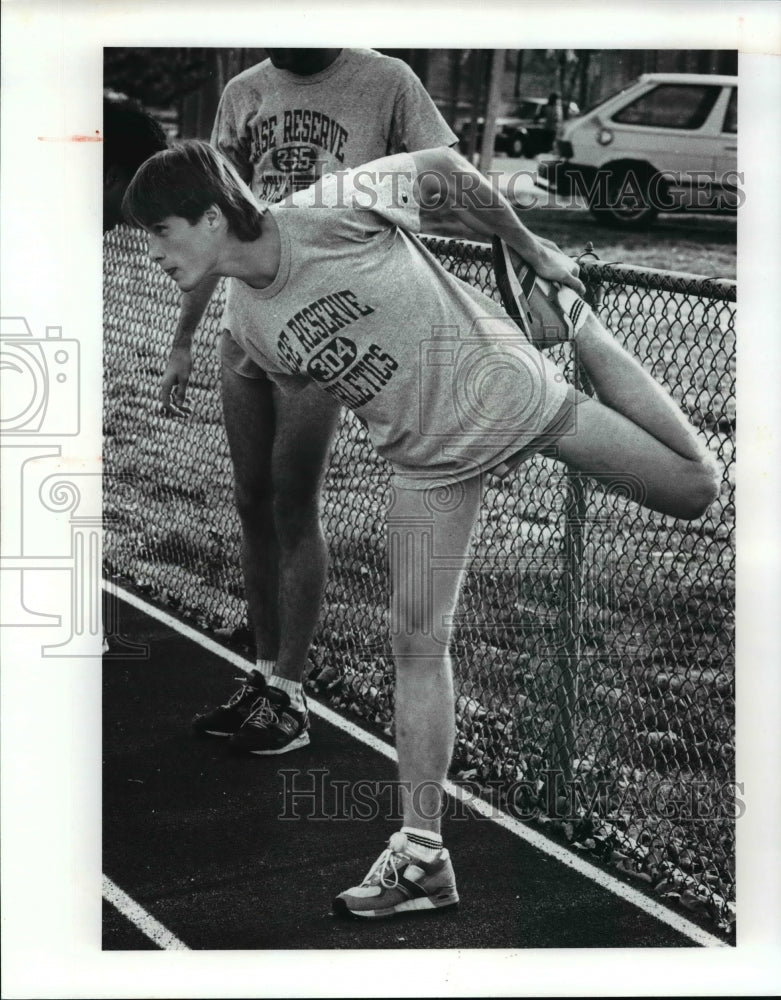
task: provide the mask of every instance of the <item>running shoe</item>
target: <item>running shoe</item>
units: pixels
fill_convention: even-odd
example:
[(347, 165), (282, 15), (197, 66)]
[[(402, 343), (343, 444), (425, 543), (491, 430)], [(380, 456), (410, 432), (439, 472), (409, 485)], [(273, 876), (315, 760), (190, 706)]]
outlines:
[(264, 687), (246, 719), (229, 741), (230, 751), (260, 755), (280, 755), (310, 744), (308, 711), (299, 712), (290, 707), (290, 700), (287, 693), (264, 683)]
[(541, 278), (517, 253), (498, 237), (494, 237), (492, 247), (496, 282), (504, 309), (531, 341), (540, 348), (573, 339), (592, 311), (585, 301), (570, 288)]
[(435, 861), (425, 862), (409, 854), (407, 838), (404, 833), (398, 832), (392, 835), (386, 848), (371, 868), (361, 884), (339, 894), (333, 901), (333, 911), (339, 916), (353, 916), (367, 918), (380, 918), (406, 912), (455, 907), (459, 901), (453, 868), (448, 851), (444, 847)]
[(209, 712), (196, 715), (192, 722), (192, 728), (200, 735), (223, 737), (230, 737), (236, 733), (249, 716), (253, 706), (265, 690), (266, 685), (264, 676), (257, 670), (252, 670), (248, 675), (236, 679), (241, 683), (241, 687), (231, 695), (228, 701)]

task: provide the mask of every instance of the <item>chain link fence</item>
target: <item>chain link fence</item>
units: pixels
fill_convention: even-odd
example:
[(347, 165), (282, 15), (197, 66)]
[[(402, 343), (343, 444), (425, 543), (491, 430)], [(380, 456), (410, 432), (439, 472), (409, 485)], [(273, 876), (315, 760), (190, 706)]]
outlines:
[[(721, 496), (702, 519), (690, 524), (640, 509), (617, 494), (606, 494), (545, 456), (534, 456), (511, 480), (489, 481), (458, 614), (452, 649), (457, 690), (457, 738), (451, 774), (515, 816), (533, 823), (720, 930), (731, 933), (734, 922), (734, 826), (741, 807), (734, 779), (734, 601), (735, 283), (583, 260), (581, 264), (590, 300), (613, 333), (665, 384), (703, 433), (725, 469)], [(237, 641), (249, 636), (239, 562), (239, 527), (232, 500), (232, 473), (219, 409), (217, 338), (224, 291), (218, 289), (196, 340), (190, 420), (176, 423), (160, 415), (156, 396), (178, 310), (177, 288), (146, 258), (144, 237), (123, 227), (106, 236), (104, 247), (104, 360), (105, 572), (193, 619), (202, 627)], [(324, 611), (312, 655), (309, 689), (391, 732), (394, 685), (389, 641), (384, 517), (388, 469), (371, 448), (359, 420), (345, 411), (324, 490), (324, 522), (332, 563)], [(497, 298), (489, 247), (432, 237), (425, 242), (449, 270)], [(560, 358), (576, 382), (581, 376), (562, 345)]]

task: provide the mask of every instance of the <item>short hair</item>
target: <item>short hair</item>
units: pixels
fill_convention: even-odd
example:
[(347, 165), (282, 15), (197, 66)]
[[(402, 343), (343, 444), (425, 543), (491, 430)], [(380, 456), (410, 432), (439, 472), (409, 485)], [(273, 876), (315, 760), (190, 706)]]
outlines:
[(139, 105), (123, 95), (110, 96), (104, 94), (103, 109), (103, 145), (104, 167), (115, 166), (131, 177), (142, 163), (151, 156), (167, 147), (166, 135), (160, 124)]
[(250, 242), (261, 236), (263, 210), (255, 199), (250, 189), (240, 177), (231, 163), (203, 140), (186, 140), (154, 155), (140, 167), (130, 184), (123, 200), (122, 212), (131, 225), (147, 229), (169, 216), (183, 217), (192, 224), (199, 220), (210, 206), (217, 205), (225, 216), (231, 233), (241, 241)]

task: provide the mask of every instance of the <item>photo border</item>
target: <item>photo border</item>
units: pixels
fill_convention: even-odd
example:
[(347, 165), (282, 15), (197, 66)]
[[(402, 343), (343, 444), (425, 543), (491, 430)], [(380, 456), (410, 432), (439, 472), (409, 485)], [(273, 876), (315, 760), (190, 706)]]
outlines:
[[(566, 952), (496, 951), (408, 951), (394, 964), (392, 992), (401, 995), (602, 995), (745, 994), (774, 992), (781, 982), (779, 811), (779, 648), (777, 627), (779, 544), (779, 280), (779, 52), (767, 52), (779, 38), (780, 7), (774, 3), (707, 2), (639, 4), (481, 3), (479, 24), (464, 4), (347, 2), (267, 4), (237, 0), (217, 6), (200, 0), (152, 2), (3, 2), (2, 313), (24, 317), (37, 338), (54, 325), (81, 344), (82, 424), (79, 435), (59, 443), (65, 467), (99, 474), (101, 446), (101, 146), (91, 138), (101, 129), (102, 55), (103, 46), (177, 45), (244, 46), (256, 39), (282, 45), (301, 42), (301, 34), (324, 43), (395, 46), (436, 38), (437, 47), (499, 47), (516, 32), (520, 48), (596, 47), (609, 30), (610, 47), (740, 49), (740, 169), (745, 170), (747, 198), (740, 215), (738, 239), (739, 482), (738, 487), (738, 779), (746, 783), (747, 810), (738, 830), (739, 943), (734, 949)], [(100, 951), (100, 650), (85, 658), (43, 659), (32, 629), (6, 629), (2, 635), (3, 850), (3, 996), (37, 997), (371, 996), (367, 983), (384, 981), (376, 953), (268, 952), (121, 953)], [(4, 491), (4, 511), (22, 501)]]

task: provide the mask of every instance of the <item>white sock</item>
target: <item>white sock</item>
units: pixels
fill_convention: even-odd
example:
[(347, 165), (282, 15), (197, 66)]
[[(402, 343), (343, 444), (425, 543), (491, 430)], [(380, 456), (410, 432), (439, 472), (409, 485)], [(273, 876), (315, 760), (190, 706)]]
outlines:
[(401, 833), (406, 834), (409, 853), (425, 861), (432, 861), (438, 858), (443, 846), (442, 836), (432, 831), (415, 828), (403, 825)]
[(276, 665), (276, 660), (266, 660), (258, 658), (256, 661), (256, 668), (264, 677), (268, 681), (273, 675)]
[(269, 684), (276, 689), (283, 691), (287, 694), (290, 700), (290, 707), (299, 712), (304, 712), (306, 707), (304, 699), (303, 683), (294, 681), (274, 675), (269, 680)]

